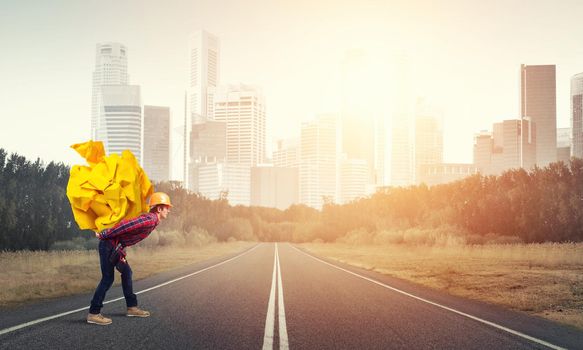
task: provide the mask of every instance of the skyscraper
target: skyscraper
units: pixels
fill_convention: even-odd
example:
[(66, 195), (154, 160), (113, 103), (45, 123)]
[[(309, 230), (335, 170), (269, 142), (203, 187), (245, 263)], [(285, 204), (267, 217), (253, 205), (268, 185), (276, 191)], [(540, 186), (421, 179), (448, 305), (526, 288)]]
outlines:
[(493, 173), (492, 164), (493, 142), (493, 138), (491, 133), (486, 131), (482, 131), (475, 135), (474, 138), (473, 155), (474, 165), (479, 169), (480, 173), (485, 175), (489, 175)]
[(421, 165), (430, 164), (438, 164), (443, 163), (443, 130), (441, 120), (436, 116), (437, 112), (431, 110), (428, 104), (422, 101), (418, 101), (415, 123), (415, 146), (414, 150), (415, 154), (415, 174), (416, 182), (420, 182), (418, 174)]
[(347, 203), (353, 200), (366, 196), (366, 188), (368, 177), (368, 167), (366, 162), (362, 159), (343, 159), (340, 163), (340, 174), (339, 178), (340, 182), (340, 191), (339, 195), (340, 199), (340, 203)]
[(144, 105), (144, 168), (151, 181), (168, 181), (170, 178), (170, 111), (169, 107), (150, 106)]
[(368, 69), (368, 58), (365, 51), (355, 49), (347, 52), (343, 61), (342, 100), (342, 151), (350, 159), (359, 159), (366, 162), (367, 172), (367, 184), (371, 184), (375, 183), (375, 160), (375, 127), (374, 112), (372, 108), (375, 105), (373, 97), (369, 91), (370, 84), (374, 77), (371, 76), (372, 72)]
[(570, 93), (571, 97), (571, 133), (572, 145), (571, 156), (579, 158), (583, 158), (583, 73), (575, 74), (571, 79), (571, 89)]
[(101, 85), (128, 85), (127, 62), (127, 50), (125, 46), (119, 43), (108, 42), (106, 43), (98, 43), (96, 46), (96, 55), (95, 68), (93, 72), (92, 97), (91, 128), (91, 139), (98, 140), (97, 130), (104, 121), (100, 119)]
[(107, 155), (114, 153), (120, 154), (124, 150), (128, 149), (135, 155), (139, 163), (142, 164), (142, 115), (140, 95), (140, 87), (133, 85), (101, 85), (100, 119), (101, 121), (97, 131), (97, 139), (103, 141)]
[[(224, 164), (226, 160), (226, 122), (220, 121), (209, 121), (203, 123), (192, 125), (190, 149), (189, 177), (188, 182), (189, 189), (195, 192), (199, 192), (202, 190), (200, 186), (201, 182), (199, 181), (204, 171), (207, 176), (213, 173), (206, 168), (201, 170), (201, 167), (208, 165)], [(213, 190), (204, 190), (209, 193), (213, 192)]]
[(557, 128), (557, 161), (562, 161), (565, 163), (569, 163), (571, 156), (571, 135), (572, 133), (571, 128)]
[(287, 209), (291, 205), (297, 203), (299, 193), (298, 172), (297, 168), (285, 167), (276, 167), (268, 165), (261, 165), (256, 167), (251, 167), (251, 205), (256, 206), (271, 207), (283, 210)]
[(300, 150), (298, 137), (293, 139), (282, 139), (277, 141), (277, 149), (273, 153), (273, 162), (275, 167), (293, 167), (298, 168), (300, 161), (300, 155), (299, 150)]
[[(503, 144), (502, 169), (505, 170), (516, 168), (523, 168), (528, 171), (535, 165), (536, 149), (536, 126), (531, 122), (529, 118), (520, 118), (522, 119), (506, 120), (503, 121)], [(556, 147), (555, 149), (555, 158), (556, 156)]]
[(474, 143), (474, 164), (481, 173), (487, 175), (498, 175), (505, 171), (510, 169), (523, 168), (528, 171), (535, 165), (536, 149), (536, 124), (531, 121), (529, 117), (525, 117), (519, 119), (505, 120), (499, 123), (495, 123), (493, 135), (484, 131), (475, 136)]
[(555, 162), (557, 157), (556, 132), (556, 69), (555, 65), (523, 65), (521, 67), (521, 117), (530, 117), (536, 126), (536, 164), (540, 166), (545, 166), (552, 162)]
[(390, 184), (393, 186), (406, 186), (411, 184), (414, 180), (414, 176), (413, 121), (413, 107), (414, 105), (410, 73), (410, 65), (408, 60), (405, 56), (397, 58), (397, 66), (394, 71), (393, 75), (396, 88), (392, 97), (393, 105), (391, 133), (391, 171)]
[(242, 205), (249, 206), (251, 203), (251, 167), (245, 164), (227, 163), (224, 166), (224, 171), (222, 179), (222, 187), (223, 191), (228, 193), (227, 198), (230, 205)]
[(185, 187), (188, 188), (188, 165), (191, 161), (189, 152), (190, 148), (190, 135), (192, 128), (192, 124), (197, 124), (206, 121), (209, 117), (209, 109), (212, 115), (213, 103), (212, 92), (210, 95), (208, 89), (216, 87), (219, 83), (220, 53), (219, 39), (215, 36), (203, 30), (199, 30), (192, 34), (189, 40), (189, 86), (187, 92), (187, 97), (185, 118), (184, 143), (185, 150), (184, 169), (184, 175)]
[(224, 163), (226, 159), (226, 121), (206, 121), (208, 122), (193, 125), (191, 135), (191, 147), (190, 151), (191, 157), (193, 163)]
[(301, 129), (300, 146), (300, 203), (319, 209), (321, 208), (325, 200), (337, 201), (338, 197), (338, 192), (337, 188), (338, 180), (338, 138), (339, 134), (338, 117), (335, 115), (320, 115), (314, 120), (303, 124)]
[(212, 90), (214, 97), (214, 120), (226, 122), (226, 162), (246, 165), (250, 167), (264, 162), (265, 157), (266, 127), (265, 100), (259, 89), (251, 86), (240, 84), (234, 85), (222, 86)]

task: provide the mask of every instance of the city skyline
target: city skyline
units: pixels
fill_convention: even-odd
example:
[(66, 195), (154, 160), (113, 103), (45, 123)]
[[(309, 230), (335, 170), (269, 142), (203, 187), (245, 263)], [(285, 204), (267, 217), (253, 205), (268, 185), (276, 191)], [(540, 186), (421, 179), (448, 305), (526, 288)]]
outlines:
[[(583, 70), (583, 47), (575, 40), (583, 30), (577, 23), (574, 9), (583, 7), (577, 2), (559, 9), (550, 1), (535, 2), (524, 11), (518, 2), (503, 6), (500, 2), (473, 9), (470, 2), (449, 1), (430, 11), (420, 1), (412, 5), (402, 3), (366, 2), (360, 5), (351, 1), (338, 4), (332, 2), (281, 4), (256, 1), (251, 8), (261, 7), (267, 15), (255, 15), (240, 2), (222, 2), (216, 5), (178, 1), (164, 7), (129, 2), (119, 7), (106, 24), (98, 22), (106, 17), (106, 7), (62, 1), (52, 5), (39, 5), (25, 12), (26, 2), (15, 5), (5, 5), (0, 26), (0, 39), (6, 49), (0, 67), (4, 83), (0, 91), (0, 113), (4, 126), (0, 132), (1, 147), (28, 157), (74, 164), (80, 160), (67, 146), (90, 138), (92, 72), (95, 62), (95, 44), (102, 42), (119, 42), (128, 49), (128, 72), (132, 84), (141, 86), (142, 104), (170, 106), (173, 144), (171, 148), (172, 164), (181, 164), (182, 151), (176, 145), (183, 112), (184, 92), (188, 86), (188, 37), (198, 29), (204, 29), (217, 36), (221, 43), (221, 83), (241, 83), (259, 85), (265, 93), (268, 125), (267, 149), (272, 150), (276, 139), (298, 137), (301, 123), (321, 113), (339, 113), (342, 107), (340, 89), (343, 57), (350, 49), (364, 50), (370, 58), (367, 68), (372, 72), (368, 92), (381, 95), (389, 89), (391, 57), (407, 57), (414, 72), (414, 95), (429, 99), (442, 108), (444, 117), (444, 161), (472, 162), (473, 134), (488, 128), (495, 122), (520, 117), (520, 65), (557, 64), (557, 127), (570, 126), (570, 78)], [(227, 5), (239, 9), (254, 26), (233, 20), (235, 13), (219, 16), (221, 7)], [(121, 20), (133, 7), (138, 6), (144, 19)], [(161, 15), (175, 19), (174, 24), (148, 25)], [(181, 179), (180, 170), (173, 168), (172, 178)], [(503, 13), (490, 23), (490, 13)], [(302, 103), (289, 104), (289, 96)], [(37, 145), (40, 139), (46, 141), (42, 148)]]

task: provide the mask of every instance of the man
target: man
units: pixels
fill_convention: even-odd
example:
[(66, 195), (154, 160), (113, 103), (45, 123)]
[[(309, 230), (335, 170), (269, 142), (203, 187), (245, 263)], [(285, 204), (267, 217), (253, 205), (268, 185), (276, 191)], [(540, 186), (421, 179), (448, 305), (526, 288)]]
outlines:
[(172, 205), (169, 196), (162, 192), (155, 192), (150, 199), (150, 211), (132, 219), (123, 220), (111, 228), (95, 234), (100, 239), (99, 248), (100, 263), (102, 275), (102, 279), (98, 285), (93, 297), (87, 318), (88, 323), (103, 325), (111, 324), (112, 320), (104, 316), (100, 313), (106, 293), (113, 283), (114, 279), (114, 267), (121, 273), (122, 286), (127, 308), (127, 317), (148, 317), (150, 313), (137, 307), (137, 296), (133, 293), (132, 280), (132, 271), (125, 257), (126, 255), (124, 248), (135, 244), (146, 238), (156, 227), (162, 219), (166, 219)]

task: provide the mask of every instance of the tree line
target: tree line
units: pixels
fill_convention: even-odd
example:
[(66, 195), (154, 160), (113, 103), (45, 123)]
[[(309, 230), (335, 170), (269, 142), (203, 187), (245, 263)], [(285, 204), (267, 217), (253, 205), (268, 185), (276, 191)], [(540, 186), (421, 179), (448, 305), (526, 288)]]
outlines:
[(66, 188), (69, 177), (69, 168), (61, 163), (50, 162), (47, 166), (39, 159), (33, 162), (15, 153), (9, 156), (5, 150), (0, 148), (0, 250), (19, 250), (23, 249), (38, 250), (46, 250), (55, 242), (61, 240), (69, 240), (81, 234), (74, 220), (70, 205), (66, 195)]
[(187, 232), (196, 227), (202, 228), (222, 241), (230, 238), (266, 241), (310, 242), (317, 239), (332, 242), (354, 231), (372, 234), (385, 230), (404, 230), (418, 227), (426, 229), (448, 227), (456, 228), (457, 232), (482, 236), (492, 235), (517, 237), (524, 242), (583, 242), (583, 160), (574, 158), (567, 164), (561, 162), (553, 163), (544, 168), (536, 167), (529, 171), (518, 169), (508, 171), (499, 176), (488, 176), (476, 175), (454, 182), (430, 187), (423, 185), (404, 187), (389, 187), (381, 189), (371, 196), (345, 204), (326, 203), (320, 211), (300, 204), (294, 205), (283, 211), (271, 208), (237, 206), (231, 207), (227, 203), (228, 194), (216, 201), (211, 201), (197, 194), (187, 192), (175, 183), (158, 184), (157, 188), (170, 194), (176, 205), (167, 223), (172, 229)]
[[(211, 200), (199, 194), (187, 191), (177, 182), (155, 183), (156, 191), (167, 192), (171, 197), (174, 207), (171, 214), (160, 226), (160, 230), (171, 230), (185, 233), (205, 231), (220, 241), (235, 240), (310, 242), (316, 240), (331, 242), (355, 232), (372, 235), (380, 231), (420, 228), (426, 229), (450, 227), (470, 235), (496, 235), (517, 237), (524, 242), (544, 242), (583, 241), (583, 159), (572, 159), (569, 164), (558, 162), (543, 168), (535, 168), (530, 171), (519, 169), (508, 171), (499, 176), (476, 175), (456, 182), (429, 187), (424, 185), (382, 188), (372, 195), (346, 204), (338, 204), (328, 201), (320, 211), (297, 203), (285, 210), (261, 207), (229, 206), (227, 191), (217, 200)], [(80, 231), (73, 218), (66, 191), (70, 168), (60, 163), (51, 162), (46, 166), (38, 159), (33, 163), (16, 154), (9, 155), (0, 148), (0, 250), (46, 250), (57, 242), (92, 237), (91, 231)]]

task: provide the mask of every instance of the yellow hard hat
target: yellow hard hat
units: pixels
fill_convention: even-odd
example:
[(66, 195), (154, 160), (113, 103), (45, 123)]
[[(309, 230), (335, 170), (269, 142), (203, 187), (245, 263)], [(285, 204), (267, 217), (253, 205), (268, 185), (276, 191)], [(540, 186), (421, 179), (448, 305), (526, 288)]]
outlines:
[(166, 205), (172, 207), (172, 205), (170, 201), (170, 197), (167, 194), (163, 192), (154, 192), (151, 197), (149, 204), (151, 208), (157, 205)]

